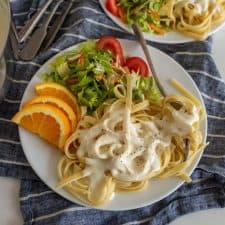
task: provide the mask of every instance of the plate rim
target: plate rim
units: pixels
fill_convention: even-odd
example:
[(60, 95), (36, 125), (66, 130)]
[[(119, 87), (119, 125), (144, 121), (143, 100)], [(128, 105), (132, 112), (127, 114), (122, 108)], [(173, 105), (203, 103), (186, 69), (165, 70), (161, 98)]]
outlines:
[[(104, 211), (121, 211), (137, 209), (143, 207), (154, 204), (155, 203), (163, 199), (168, 196), (175, 191), (184, 184), (184, 180), (180, 180), (178, 185), (177, 185), (169, 191), (154, 200), (146, 202), (147, 203), (138, 203), (136, 207), (129, 207), (129, 206), (117, 209), (109, 209), (100, 206), (101, 207), (92, 206), (84, 203), (75, 197), (71, 195), (73, 197), (66, 196), (55, 188), (50, 186), (50, 184), (46, 183), (40, 175), (33, 165), (32, 161), (30, 161), (28, 156), (25, 150), (24, 150), (22, 137), (21, 137), (24, 130), (22, 127), (18, 126), (19, 134), (19, 136), (22, 148), (26, 158), (32, 169), (37, 175), (43, 183), (47, 186), (55, 193), (59, 195), (63, 198), (68, 200), (73, 203), (81, 205), (87, 207)], [(41, 71), (44, 67), (48, 67), (51, 61), (55, 59), (55, 58), (68, 51), (78, 48), (81, 43), (85, 42), (86, 41), (83, 41), (66, 48), (51, 57), (46, 61), (43, 64), (35, 73), (32, 78), (27, 85), (27, 86), (23, 94), (23, 96), (21, 100), (20, 107), (21, 108), (23, 103), (27, 100), (26, 95), (32, 81), (38, 78), (39, 78)], [(179, 67), (185, 75), (186, 76), (191, 80), (192, 84), (198, 93), (199, 95), (200, 100), (203, 105), (204, 110), (206, 111), (206, 108), (204, 103), (203, 98), (194, 80), (184, 68), (170, 56), (165, 53), (162, 51), (154, 47), (148, 45), (149, 50), (150, 49), (154, 49), (158, 54), (166, 56), (166, 57)], [(198, 152), (198, 156), (194, 162), (192, 168), (189, 167), (187, 172), (190, 176), (196, 168), (198, 164), (202, 157), (203, 151)], [(205, 128), (204, 132), (205, 134), (203, 141), (203, 143), (206, 143), (208, 126), (207, 115), (203, 121), (201, 121), (201, 122)], [(126, 39), (118, 38), (119, 41), (126, 41), (134, 43), (138, 43), (137, 42), (132, 40)], [(63, 189), (64, 192), (70, 193), (68, 192)]]
[[(200, 41), (184, 35), (183, 34), (172, 30), (171, 33), (173, 33), (177, 34), (183, 38), (180, 40), (174, 40), (176, 41), (170, 40), (162, 39), (157, 40), (157, 38), (153, 38), (151, 37), (156, 37), (159, 35), (150, 34), (152, 33), (143, 32), (144, 37), (146, 40), (158, 43), (165, 44), (179, 44), (192, 42), (196, 41)], [(134, 35), (134, 33), (130, 27), (122, 22), (117, 17), (113, 15), (107, 10), (105, 6), (105, 1), (107, 0), (98, 0), (100, 4), (100, 5), (104, 12), (111, 20), (113, 22), (122, 29), (130, 34)], [(214, 34), (220, 30), (224, 27), (225, 27), (225, 21), (224, 21), (219, 24), (214, 26), (213, 28), (208, 34), (204, 41), (210, 36)]]

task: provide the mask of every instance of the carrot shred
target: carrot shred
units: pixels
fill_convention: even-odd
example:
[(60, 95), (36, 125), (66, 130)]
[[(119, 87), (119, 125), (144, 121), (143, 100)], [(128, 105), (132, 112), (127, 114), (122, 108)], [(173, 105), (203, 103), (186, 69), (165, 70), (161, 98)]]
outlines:
[(83, 66), (85, 63), (85, 58), (83, 54), (81, 54), (78, 60), (78, 63)]
[(161, 19), (160, 18), (159, 14), (155, 11), (153, 9), (149, 8), (148, 10), (149, 14), (150, 14), (157, 19)]
[(150, 28), (156, 32), (157, 33), (161, 35), (164, 35), (165, 33), (165, 31), (161, 28), (160, 28), (153, 23), (149, 23)]
[(95, 78), (100, 81), (101, 80), (103, 80), (105, 76), (104, 74), (100, 74), (95, 77)]
[(124, 11), (122, 7), (118, 6), (118, 17), (125, 23), (127, 23), (127, 21)]

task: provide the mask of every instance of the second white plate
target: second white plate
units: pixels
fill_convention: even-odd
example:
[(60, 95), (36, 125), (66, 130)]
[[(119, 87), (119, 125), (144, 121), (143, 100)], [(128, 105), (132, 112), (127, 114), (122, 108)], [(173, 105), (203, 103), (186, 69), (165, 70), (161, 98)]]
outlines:
[[(181, 34), (175, 31), (171, 31), (163, 35), (159, 35), (148, 33), (144, 33), (144, 36), (146, 40), (162, 43), (175, 44), (188, 42), (195, 41), (194, 39)], [(113, 21), (119, 26), (125, 30), (131, 33), (133, 33), (133, 32), (129, 25), (128, 25), (124, 23), (117, 17), (113, 15), (106, 9), (105, 4), (106, 0), (99, 0), (99, 2), (104, 11), (111, 19)], [(208, 36), (209, 36), (220, 30), (224, 25), (225, 27), (225, 20), (224, 22), (218, 25), (214, 26), (211, 32), (210, 31)]]

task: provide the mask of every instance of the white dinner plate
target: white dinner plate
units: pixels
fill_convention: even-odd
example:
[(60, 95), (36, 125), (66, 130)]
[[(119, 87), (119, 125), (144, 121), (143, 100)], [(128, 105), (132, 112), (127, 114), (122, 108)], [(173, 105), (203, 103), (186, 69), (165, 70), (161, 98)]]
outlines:
[[(61, 156), (60, 151), (41, 139), (37, 136), (19, 127), (20, 140), (25, 154), (32, 168), (45, 184), (49, 186), (54, 191), (70, 201), (84, 205), (84, 204), (63, 189), (55, 189), (58, 181), (57, 172), (57, 164)], [(124, 210), (138, 208), (151, 204), (160, 200), (176, 190), (183, 182), (182, 180), (174, 177), (166, 179), (152, 179), (147, 189), (143, 191), (130, 193), (116, 193), (113, 200), (102, 206), (98, 207), (99, 209), (108, 210)], [(204, 104), (199, 91), (194, 82), (181, 66), (168, 56), (155, 48), (149, 47), (152, 57), (156, 72), (159, 76), (162, 83), (168, 93), (179, 94), (176, 90), (169, 85), (169, 81), (172, 77), (182, 84), (186, 88)], [(41, 77), (42, 74), (51, 70), (50, 63), (59, 55), (66, 51), (76, 48), (78, 44), (61, 52), (45, 63), (37, 72), (29, 83), (22, 99), (22, 103), (35, 95), (34, 86), (37, 82), (42, 82)], [(124, 50), (125, 55), (137, 56), (145, 58), (140, 46), (136, 41), (120, 40)], [(203, 134), (204, 141), (206, 140), (207, 126), (207, 119), (201, 122), (201, 130)], [(192, 165), (188, 169), (189, 174), (194, 170), (202, 154), (198, 154)]]
[[(160, 43), (166, 43), (170, 44), (183, 43), (188, 42), (195, 41), (194, 39), (181, 34), (181, 33), (175, 31), (172, 31), (168, 32), (164, 35), (158, 35), (144, 32), (144, 36), (146, 40), (152, 41)], [(101, 6), (105, 12), (111, 19), (113, 21), (119, 26), (125, 30), (131, 33), (133, 33), (133, 32), (129, 25), (128, 25), (123, 22), (117, 17), (113, 15), (106, 9), (105, 4), (106, 0), (99, 0)], [(218, 25), (213, 26), (213, 28), (211, 32), (209, 32), (208, 36), (209, 36), (220, 30), (224, 25), (225, 27), (225, 20), (224, 22)]]

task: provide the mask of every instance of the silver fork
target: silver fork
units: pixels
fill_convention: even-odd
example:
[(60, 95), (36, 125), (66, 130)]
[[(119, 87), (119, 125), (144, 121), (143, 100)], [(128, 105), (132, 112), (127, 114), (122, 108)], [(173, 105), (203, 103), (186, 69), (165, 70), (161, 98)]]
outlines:
[[(140, 43), (147, 60), (148, 63), (152, 73), (152, 75), (155, 81), (157, 86), (158, 86), (159, 90), (164, 97), (166, 96), (166, 92), (162, 85), (161, 84), (158, 77), (156, 72), (155, 71), (154, 66), (152, 62), (149, 50), (147, 46), (147, 44), (145, 40), (142, 32), (137, 24), (133, 24), (132, 27), (133, 30), (135, 34), (138, 39), (139, 43)], [(188, 159), (190, 150), (190, 141), (187, 137), (185, 140), (185, 152), (184, 161), (186, 161)]]
[(166, 93), (163, 87), (160, 82), (156, 72), (155, 71), (152, 61), (150, 53), (148, 49), (147, 44), (145, 40), (142, 32), (137, 24), (133, 24), (132, 27), (133, 30), (136, 35), (145, 55), (151, 71), (152, 73), (152, 75), (160, 91), (163, 96), (166, 96)]

